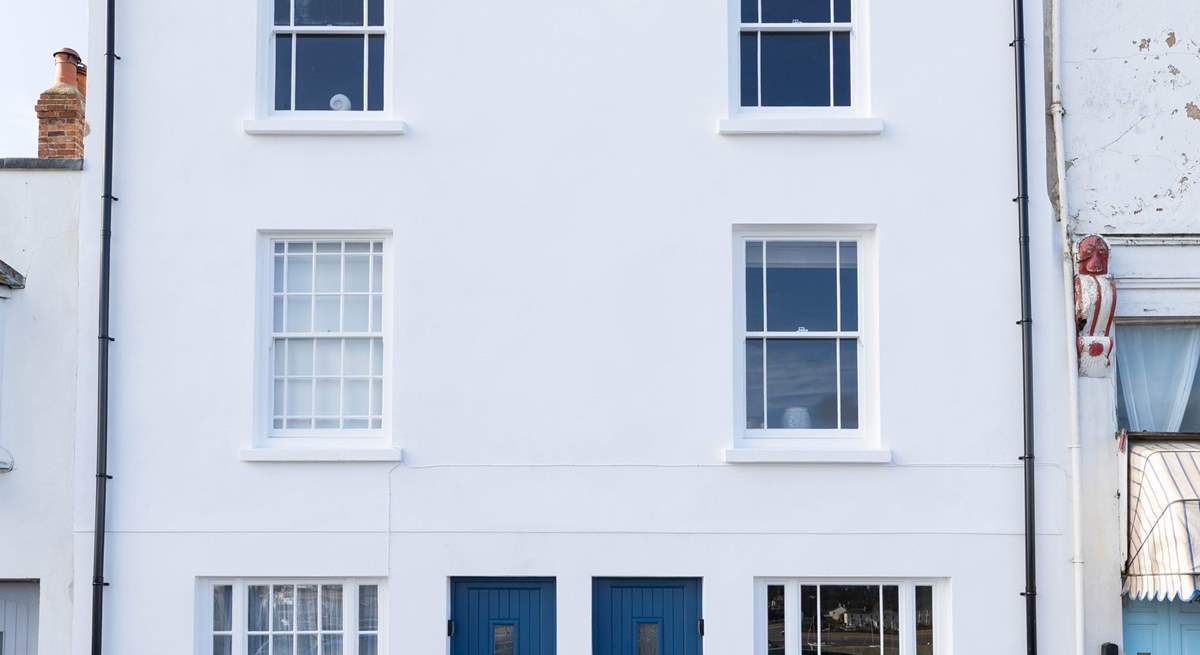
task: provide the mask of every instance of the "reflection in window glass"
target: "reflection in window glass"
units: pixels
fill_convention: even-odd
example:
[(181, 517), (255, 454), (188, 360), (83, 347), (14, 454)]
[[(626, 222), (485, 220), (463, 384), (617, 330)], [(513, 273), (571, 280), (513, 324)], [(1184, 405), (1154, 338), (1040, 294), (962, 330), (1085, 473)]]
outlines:
[(515, 626), (511, 624), (495, 624), (493, 627), (493, 655), (514, 655), (514, 642)]
[(659, 628), (658, 623), (648, 622), (643, 622), (637, 624), (637, 655), (658, 655), (658, 640)]
[(900, 638), (899, 589), (896, 585), (883, 586), (883, 607), (882, 616), (883, 650), (884, 655), (898, 655)]
[(767, 427), (791, 429), (833, 429), (838, 427), (836, 360), (835, 339), (773, 339), (766, 342)]
[(767, 590), (767, 655), (785, 655), (785, 585), (768, 585)]
[(820, 630), (821, 652), (826, 653), (843, 653), (853, 655), (879, 652), (881, 629), (880, 586), (822, 585), (820, 589)]
[(932, 586), (916, 586), (915, 595), (916, 599), (915, 608), (917, 655), (933, 655), (934, 651), (933, 612), (933, 599)]
[(817, 651), (819, 641), (817, 621), (818, 607), (818, 587), (806, 585), (801, 587), (801, 653), (813, 653)]

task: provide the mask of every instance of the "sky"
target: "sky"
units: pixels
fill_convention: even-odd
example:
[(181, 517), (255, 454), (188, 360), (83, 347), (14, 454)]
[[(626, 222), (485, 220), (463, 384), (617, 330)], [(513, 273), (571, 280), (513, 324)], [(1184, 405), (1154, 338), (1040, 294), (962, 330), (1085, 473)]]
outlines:
[(86, 0), (0, 0), (0, 112), (0, 157), (36, 157), (37, 123), (33, 108), (41, 91), (52, 85), (54, 77), (53, 52), (63, 47), (70, 47), (81, 53), (91, 68), (102, 64), (88, 60), (87, 27), (88, 6)]

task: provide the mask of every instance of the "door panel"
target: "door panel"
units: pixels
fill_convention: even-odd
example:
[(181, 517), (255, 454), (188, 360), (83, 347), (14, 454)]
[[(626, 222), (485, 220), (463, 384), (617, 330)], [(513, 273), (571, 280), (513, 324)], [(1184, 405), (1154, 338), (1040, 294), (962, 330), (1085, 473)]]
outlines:
[(593, 655), (700, 655), (702, 651), (700, 629), (701, 609), (701, 584), (699, 579), (660, 578), (656, 579), (628, 578), (606, 578), (593, 581)]
[(456, 578), (452, 580), (451, 618), (452, 624), (451, 655), (555, 655), (555, 588), (553, 579), (533, 578)]

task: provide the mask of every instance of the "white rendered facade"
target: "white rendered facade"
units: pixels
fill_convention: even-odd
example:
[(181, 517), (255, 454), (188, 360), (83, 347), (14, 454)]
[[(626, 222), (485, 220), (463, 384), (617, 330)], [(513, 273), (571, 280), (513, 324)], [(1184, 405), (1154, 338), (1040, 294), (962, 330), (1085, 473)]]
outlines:
[[(784, 115), (746, 135), (719, 133), (732, 111), (736, 3), (477, 5), (387, 3), (386, 108), (379, 116), (276, 117), (263, 108), (270, 6), (221, 2), (188, 6), (124, 3), (119, 16), (116, 136), (110, 474), (105, 640), (107, 652), (209, 652), (205, 587), (214, 581), (334, 579), (381, 582), (381, 642), (388, 653), (446, 653), (449, 581), (460, 576), (552, 576), (556, 581), (558, 653), (591, 653), (593, 577), (700, 577), (707, 653), (749, 653), (756, 643), (755, 587), (760, 580), (926, 581), (937, 586), (938, 655), (1010, 653), (1024, 644), (1020, 367), (1009, 5), (856, 3), (858, 102), (852, 115)], [(738, 234), (761, 229), (799, 237), (813, 230), (870, 238), (862, 352), (871, 375), (859, 392), (871, 408), (862, 439), (838, 446), (794, 440), (739, 464), (740, 342), (735, 263)], [(261, 418), (269, 414), (270, 239), (277, 237), (384, 241), (385, 413), (380, 435), (284, 444), (270, 441)], [(1065, 470), (1065, 370), (1048, 365), (1037, 370), (1039, 601), (1043, 652), (1070, 648), (1069, 508)], [(1053, 354), (1065, 347), (1056, 236), (1046, 192), (1032, 184), (1035, 349)], [(94, 295), (81, 294), (76, 470), (90, 482), (93, 461)], [(75, 499), (75, 581), (91, 578), (91, 486), (78, 484)], [(98, 233), (100, 168), (85, 171), (82, 234)], [(102, 62), (103, 3), (92, 2), (89, 61)], [(81, 289), (96, 288), (97, 243), (81, 244)], [(75, 603), (74, 652), (88, 648), (89, 602)], [(1030, 69), (1030, 121), (1044, 106), (1037, 67)], [(970, 39), (913, 38), (929, 27)], [(971, 111), (949, 111), (946, 95), (970, 99)], [(1039, 3), (1031, 3), (1029, 33), (1040, 31)], [(102, 66), (92, 67), (91, 88), (103, 88)], [(1043, 163), (1033, 156), (1031, 180), (1044, 179)], [(1029, 60), (1040, 61), (1040, 40), (1030, 38)], [(93, 131), (88, 151), (100, 152), (103, 134)]]

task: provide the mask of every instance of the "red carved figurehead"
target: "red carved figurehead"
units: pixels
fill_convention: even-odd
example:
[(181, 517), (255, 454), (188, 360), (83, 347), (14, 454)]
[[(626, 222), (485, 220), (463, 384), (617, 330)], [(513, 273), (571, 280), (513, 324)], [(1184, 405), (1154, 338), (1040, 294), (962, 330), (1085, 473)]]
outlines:
[(1085, 377), (1107, 377), (1114, 345), (1112, 331), (1116, 302), (1116, 290), (1108, 269), (1110, 247), (1100, 235), (1088, 235), (1079, 241), (1077, 248), (1077, 272), (1075, 277), (1076, 313), (1078, 333), (1079, 374)]
[(1108, 263), (1110, 251), (1109, 247), (1105, 240), (1099, 235), (1089, 235), (1080, 241), (1078, 245), (1078, 273), (1088, 275), (1104, 275), (1108, 273)]

